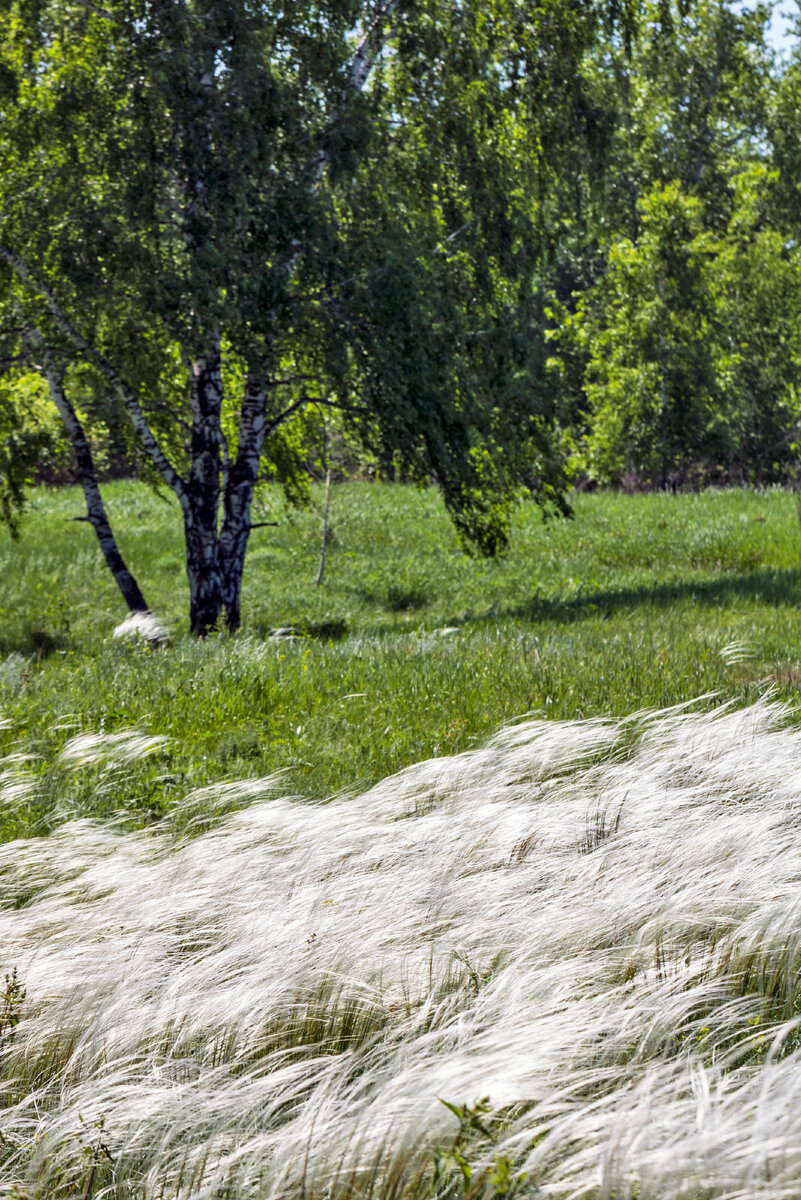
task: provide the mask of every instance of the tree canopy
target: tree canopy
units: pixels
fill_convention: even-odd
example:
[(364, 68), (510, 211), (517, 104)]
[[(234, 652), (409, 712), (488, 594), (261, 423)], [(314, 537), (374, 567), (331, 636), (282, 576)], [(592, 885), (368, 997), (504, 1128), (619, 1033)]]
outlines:
[[(240, 622), (240, 593), (255, 487), (268, 473), (298, 499), (303, 463), (326, 413), (385, 470), (437, 483), (466, 547), (490, 555), (506, 545), (510, 504), (527, 492), (548, 512), (567, 512), (567, 491), (577, 472), (599, 482), (714, 476), (776, 478), (793, 463), (799, 414), (796, 223), (797, 65), (779, 71), (765, 44), (766, 4), (746, 11), (724, 0), (514, 3), (327, 0), (279, 6), (247, 0), (1, 0), (0, 13), (0, 354), (5, 366), (5, 427), (26, 429), (15, 381), (38, 370), (74, 439), (89, 447), (97, 415), (131, 466), (170, 487), (182, 505), (194, 631)], [(25, 455), (3, 473), (7, 516), (22, 503)], [(97, 473), (83, 452), (83, 481)]]
[(583, 99), (574, 84), (582, 57), (601, 27), (626, 29), (628, 10), (602, 12), (573, 0), (551, 0), (530, 12), (512, 4), (323, 2), (280, 7), (237, 0), (116, 0), (105, 5), (58, 2), (2, 5), (0, 238), (5, 341), (12, 350), (37, 342), (66, 377), (76, 364), (90, 368), (115, 405), (123, 405), (148, 464), (177, 495), (184, 513), (193, 628), (202, 632), (225, 613), (235, 627), (253, 491), (265, 451), (279, 470), (281, 432), (307, 408), (334, 407), (382, 461), (399, 463), (410, 477), (434, 477), (466, 543), (491, 554), (505, 543), (507, 504), (523, 485), (546, 507), (564, 508), (565, 477), (554, 446), (552, 402), (543, 380), (542, 262), (553, 240), (546, 202), (576, 134), (571, 122)]

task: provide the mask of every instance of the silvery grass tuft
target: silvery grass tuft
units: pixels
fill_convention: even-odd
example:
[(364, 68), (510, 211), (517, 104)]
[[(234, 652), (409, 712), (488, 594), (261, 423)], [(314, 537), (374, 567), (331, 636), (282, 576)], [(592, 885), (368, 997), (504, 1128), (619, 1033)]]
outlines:
[(135, 729), (123, 729), (115, 733), (98, 732), (80, 734), (68, 740), (56, 760), (56, 766), (68, 769), (78, 769), (85, 766), (114, 767), (140, 761), (158, 752), (166, 746), (168, 739), (163, 736), (146, 735)]
[(0, 847), (0, 940), (7, 991), (0, 997), (0, 1178), (7, 1197), (71, 1196), (419, 1200), (432, 1197), (791, 1198), (801, 1192), (801, 733), (783, 727), (780, 707), (764, 702), (743, 711), (672, 711), (614, 723), (528, 721), (503, 732), (482, 750), (420, 764), (360, 796), (319, 806), (274, 797), (276, 779), (248, 785), (250, 806), (180, 845), (171, 831), (122, 835), (95, 823), (75, 823), (54, 836)]
[(127, 640), (142, 638), (154, 645), (166, 645), (169, 641), (169, 632), (157, 617), (149, 611), (142, 611), (129, 614), (113, 631), (113, 638)]

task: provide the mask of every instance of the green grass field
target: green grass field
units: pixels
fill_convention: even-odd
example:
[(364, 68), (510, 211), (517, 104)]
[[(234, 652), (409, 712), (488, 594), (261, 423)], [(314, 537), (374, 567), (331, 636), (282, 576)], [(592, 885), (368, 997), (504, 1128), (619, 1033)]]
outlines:
[[(795, 500), (789, 493), (738, 491), (692, 495), (578, 495), (574, 520), (544, 524), (533, 509), (520, 509), (510, 553), (498, 563), (464, 557), (435, 490), (354, 483), (334, 487), (327, 572), (322, 587), (314, 587), (320, 544), (319, 512), (265, 511), (279, 526), (254, 531), (246, 573), (242, 633), (197, 643), (184, 635), (188, 605), (177, 509), (141, 485), (116, 482), (105, 489), (111, 521), (152, 608), (171, 629), (172, 644), (162, 651), (114, 640), (111, 633), (126, 614), (89, 526), (68, 520), (84, 511), (78, 490), (36, 491), (18, 543), (0, 530), (0, 714), (5, 720), (0, 753), (29, 756), (25, 769), (36, 777), (36, 800), (4, 808), (3, 837), (45, 831), (71, 816), (122, 814), (132, 825), (160, 818), (188, 793), (211, 782), (283, 772), (281, 790), (315, 799), (359, 788), (429, 756), (448, 755), (481, 743), (503, 724), (532, 711), (559, 718), (623, 715), (645, 707), (664, 707), (712, 692), (724, 699), (751, 700), (771, 683), (792, 700), (801, 664), (801, 534)], [(171, 739), (148, 759), (123, 769), (66, 770), (56, 762), (60, 747), (78, 731), (110, 732), (131, 727)], [(295, 627), (295, 639), (270, 640), (278, 627)]]

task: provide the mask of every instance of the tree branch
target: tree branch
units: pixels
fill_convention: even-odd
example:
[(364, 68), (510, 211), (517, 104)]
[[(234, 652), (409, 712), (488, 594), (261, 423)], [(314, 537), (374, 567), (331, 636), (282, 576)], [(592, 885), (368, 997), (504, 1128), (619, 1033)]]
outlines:
[(91, 3), (91, 0), (73, 0), (73, 2), (93, 14), (103, 19), (112, 21), (115, 20), (114, 14)]
[(381, 29), (387, 19), (397, 7), (398, 0), (384, 0), (371, 24), (361, 37), (352, 56), (349, 64), (351, 79), (351, 84), (356, 90), (360, 90), (364, 87), (377, 55), (383, 46), (385, 38), (380, 36), (377, 46), (371, 47), (372, 40), (377, 29)]
[(0, 357), (0, 370), (3, 370), (13, 366), (25, 363), (30, 363), (30, 355), (26, 353), (8, 357)]
[(0, 257), (10, 265), (24, 284), (44, 297), (56, 326), (79, 353), (90, 363), (99, 369), (109, 383), (119, 394), (143, 446), (160, 475), (178, 498), (184, 510), (189, 506), (186, 483), (169, 461), (152, 431), (134, 391), (103, 353), (92, 347), (74, 327), (64, 312), (53, 292), (22, 257), (0, 242)]
[(276, 417), (266, 423), (264, 437), (264, 441), (280, 426), (309, 402), (308, 397), (304, 397), (289, 405), (285, 410)]
[(370, 411), (369, 407), (365, 405), (353, 405), (334, 400), (330, 400), (317, 397), (306, 397), (306, 402), (315, 404), (345, 412), (363, 415), (368, 415)]
[(319, 375), (311, 374), (298, 374), (292, 376), (270, 381), (264, 384), (265, 390), (274, 390), (283, 386), (290, 386), (296, 383), (303, 382), (318, 382), (324, 377)]
[(265, 433), (265, 439), (271, 435), (276, 429), (304, 407), (308, 405), (319, 405), (341, 411), (367, 415), (369, 411), (368, 407), (350, 405), (314, 396), (304, 395), (292, 403), (283, 411), (266, 424)]
[[(360, 37), (348, 64), (351, 88), (358, 92), (364, 88), (376, 58), (383, 47), (386, 37), (384, 27), (387, 20), (398, 6), (399, 0), (383, 0), (373, 20)], [(329, 162), (329, 150), (323, 145), (313, 159), (313, 188), (319, 182)], [(325, 126), (325, 132), (330, 133), (336, 126), (337, 114)]]

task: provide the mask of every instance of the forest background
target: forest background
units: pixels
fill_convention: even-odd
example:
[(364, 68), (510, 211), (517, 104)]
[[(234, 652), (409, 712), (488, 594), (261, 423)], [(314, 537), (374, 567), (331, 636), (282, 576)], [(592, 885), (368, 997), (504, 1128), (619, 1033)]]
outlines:
[[(539, 58), (550, 52), (551, 96), (532, 96), (512, 74), (499, 91), (519, 92), (503, 112), (495, 95), (484, 99), (483, 117), (506, 122), (505, 130), (483, 129), (484, 152), (507, 137), (519, 140), (483, 162), (464, 203), (463, 226), (448, 230), (446, 212), (433, 213), (437, 227), (416, 238), (416, 267), (437, 251), (459, 256), (455, 243), (477, 224), (494, 235), (483, 251), (485, 270), (505, 275), (507, 316), (524, 304), (528, 403), (517, 407), (519, 441), (525, 438), (525, 417), (544, 416), (571, 483), (645, 486), (713, 482), (780, 482), (795, 478), (799, 451), (798, 188), (798, 65), (790, 31), (778, 55), (770, 40), (772, 7), (705, 3), (643, 6), (614, 19), (600, 9), (587, 28), (570, 27), (570, 7), (539, 13)], [(338, 380), (330, 368), (294, 397), (279, 437), (266, 442), (260, 482), (279, 477), (296, 500), (307, 478), (324, 476), (326, 455), (344, 471), (394, 476), (414, 469), (410, 429), (389, 445), (374, 403), (361, 424), (345, 420), (348, 370), (355, 390), (359, 376), (350, 362)], [(76, 477), (72, 446), (53, 406), (36, 352), (22, 342), (22, 298), (8, 296), (14, 274), (6, 269), (6, 350), (3, 378), (3, 512), (12, 521), (27, 474), (49, 483)], [(154, 471), (89, 347), (73, 347), (67, 363), (73, 406), (87, 429), (98, 476)], [(28, 229), (13, 205), (52, 184), (42, 163), (46, 146), (36, 145), (37, 177), (20, 196), (22, 135), (12, 128), (12, 114), (33, 120), (37, 103), (65, 119), (53, 98), (20, 93), (25, 74), (19, 25), (9, 18), (6, 45), (6, 137), (11, 145), (4, 178), (6, 239), (25, 236), (30, 252), (65, 250), (42, 224), (53, 212), (28, 213)], [(68, 112), (80, 87), (66, 53), (85, 53), (98, 34), (73, 14), (65, 29), (39, 32), (62, 57), (60, 79), (37, 78), (36, 88), (71, 89)], [(489, 171), (516, 158), (532, 161), (528, 195), (501, 195), (489, 189)], [(498, 343), (499, 305), (484, 329), (467, 330), (466, 337), (492, 339), (495, 377), (525, 361)], [(369, 145), (364, 162), (371, 172), (400, 154), (397, 137), (391, 145)], [(476, 70), (506, 70), (501, 52), (476, 45)], [(439, 181), (429, 178), (415, 199), (429, 220)], [(227, 390), (236, 392), (242, 365), (232, 353)], [(483, 285), (474, 278), (459, 301), (467, 308)], [(430, 154), (450, 132), (432, 123)], [(389, 332), (398, 338), (397, 314), (382, 313)], [(378, 350), (378, 321), (374, 313), (369, 350)], [(421, 118), (416, 112), (394, 117), (401, 128)], [(313, 328), (296, 355), (313, 353)], [(173, 380), (175, 415), (180, 411), (181, 382)], [(525, 109), (537, 99), (536, 130)], [(89, 176), (89, 165), (79, 161), (75, 175)], [(51, 139), (61, 149), (70, 128)], [(505, 263), (500, 252), (504, 238), (512, 252)], [(481, 77), (465, 84), (489, 92)], [(423, 218), (407, 210), (407, 228)], [(408, 358), (408, 374), (426, 365)], [(413, 299), (389, 292), (387, 303)], [(457, 312), (446, 314), (456, 336)], [(563, 43), (546, 43), (560, 29)], [(85, 18), (87, 5), (70, 6)], [(565, 81), (568, 65), (579, 73)]]

